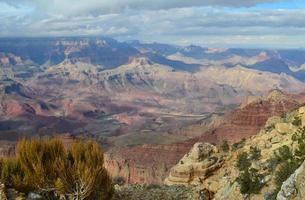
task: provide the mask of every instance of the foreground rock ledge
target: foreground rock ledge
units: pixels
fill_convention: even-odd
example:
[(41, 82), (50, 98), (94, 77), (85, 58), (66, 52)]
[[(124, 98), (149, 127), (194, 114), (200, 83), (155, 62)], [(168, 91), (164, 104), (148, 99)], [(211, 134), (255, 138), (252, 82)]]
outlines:
[(213, 172), (221, 167), (224, 161), (217, 148), (209, 143), (196, 143), (188, 154), (187, 154), (180, 160), (178, 164), (173, 167), (170, 171), (169, 177), (165, 179), (165, 184), (170, 185), (196, 185), (200, 184)]

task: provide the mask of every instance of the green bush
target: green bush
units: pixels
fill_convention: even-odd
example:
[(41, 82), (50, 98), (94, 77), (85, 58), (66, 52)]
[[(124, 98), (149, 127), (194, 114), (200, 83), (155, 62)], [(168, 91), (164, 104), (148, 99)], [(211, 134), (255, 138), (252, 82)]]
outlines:
[(244, 171), (250, 167), (251, 165), (251, 163), (249, 159), (248, 153), (244, 152), (240, 153), (237, 157), (237, 161), (236, 166), (240, 171)]
[(295, 151), (293, 152), (289, 147), (285, 145), (280, 148), (279, 149), (275, 154), (275, 158), (277, 162), (276, 164), (279, 165), (279, 166), (275, 172), (275, 178), (274, 178), (276, 186), (276, 191), (279, 191), (281, 186), (284, 181), (288, 179), (290, 175), (294, 173), (297, 168), (302, 164), (305, 159), (305, 128), (303, 127), (298, 129), (296, 133), (292, 136), (292, 140), (297, 142), (297, 147)]
[(266, 133), (267, 132), (271, 132), (274, 128), (275, 130), (275, 124), (272, 124), (270, 125), (266, 127), (265, 128)]
[(227, 140), (223, 140), (221, 147), (222, 151), (227, 152), (231, 151), (230, 150), (230, 147)]
[(261, 150), (256, 146), (251, 146), (250, 149), (250, 159), (257, 160), (259, 160), (261, 157)]
[(296, 116), (296, 118), (295, 116), (292, 122), (292, 123), (294, 126), (298, 126), (298, 127), (302, 125), (302, 121), (300, 117)]
[(280, 164), (280, 165), (278, 169), (275, 173), (275, 182), (276, 186), (278, 189), (279, 190), (282, 185), (283, 182), (287, 180), (290, 176), (290, 175), (294, 173), (297, 168), (299, 167), (297, 163), (295, 162), (287, 162)]
[(237, 181), (240, 185), (240, 190), (242, 194), (246, 194), (250, 195), (251, 194), (255, 194), (259, 193), (263, 186), (264, 186), (263, 179), (264, 178), (262, 174), (259, 174), (257, 169), (249, 168), (251, 169), (247, 169), (241, 173), (237, 179)]
[(242, 140), (238, 142), (233, 144), (232, 147), (232, 149), (233, 151), (241, 148), (244, 147), (246, 140), (244, 137)]

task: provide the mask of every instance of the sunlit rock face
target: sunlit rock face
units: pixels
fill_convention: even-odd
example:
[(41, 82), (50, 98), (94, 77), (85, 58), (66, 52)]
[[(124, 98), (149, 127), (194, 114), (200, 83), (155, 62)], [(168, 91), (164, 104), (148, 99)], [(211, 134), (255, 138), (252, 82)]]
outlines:
[(200, 184), (205, 179), (214, 171), (218, 169), (222, 166), (223, 160), (221, 156), (217, 154), (219, 150), (214, 146), (210, 144), (206, 143), (196, 143), (193, 147), (189, 153), (188, 153), (171, 169), (169, 177), (165, 179), (165, 184), (171, 185), (184, 184)]

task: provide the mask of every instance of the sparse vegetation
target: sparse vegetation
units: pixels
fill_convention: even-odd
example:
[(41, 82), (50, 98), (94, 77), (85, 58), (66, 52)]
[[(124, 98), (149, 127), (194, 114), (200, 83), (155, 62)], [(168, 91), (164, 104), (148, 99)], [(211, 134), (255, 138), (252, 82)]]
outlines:
[(298, 127), (302, 125), (302, 122), (300, 117), (296, 116), (296, 118), (295, 116), (292, 122), (293, 125)]
[(251, 167), (251, 160), (255, 158), (256, 159), (260, 158), (260, 150), (256, 147), (251, 147), (250, 150), (250, 155), (246, 152), (242, 152), (239, 156), (238, 154), (236, 167), (239, 169), (240, 173), (238, 179), (237, 177), (237, 181), (240, 185), (240, 190), (242, 194), (247, 194), (249, 197), (252, 193), (253, 194), (259, 193), (263, 186), (264, 186), (264, 181), (263, 183), (264, 176), (258, 172), (258, 170)]
[(232, 146), (232, 150), (234, 151), (241, 148), (245, 145), (246, 140), (244, 137), (240, 142), (234, 143)]
[(113, 177), (112, 181), (114, 185), (116, 185), (123, 186), (126, 182), (125, 178), (121, 176), (116, 176), (114, 177)]
[(222, 151), (227, 152), (231, 151), (230, 150), (230, 147), (227, 140), (223, 140), (221, 147)]
[(111, 180), (103, 165), (103, 153), (99, 145), (94, 142), (88, 142), (78, 141), (74, 142), (70, 148), (65, 149), (62, 143), (56, 139), (46, 140), (42, 139), (24, 140), (18, 143), (16, 151), (16, 158), (5, 159), (1, 161), (1, 181), (7, 186), (26, 193), (32, 191), (41, 195), (46, 199), (58, 199), (59, 195), (63, 196), (68, 200), (72, 199), (95, 200), (109, 200), (113, 194), (113, 189)]
[(256, 146), (251, 146), (250, 149), (250, 159), (257, 160), (259, 160), (261, 157), (261, 150)]
[(266, 127), (265, 128), (266, 133), (267, 132), (271, 132), (274, 128), (275, 130), (275, 124), (272, 124), (270, 125)]
[(240, 171), (244, 171), (250, 167), (251, 165), (251, 163), (248, 156), (248, 153), (244, 152), (243, 152), (239, 154), (237, 158), (237, 162), (236, 166)]
[[(296, 133), (292, 136), (292, 140), (296, 142), (297, 142), (297, 147), (294, 152), (289, 147), (285, 145), (278, 149), (275, 153), (273, 158), (269, 159), (270, 166), (269, 171), (271, 171), (272, 172), (275, 168), (276, 170), (274, 173), (274, 180), (276, 187), (276, 188), (273, 193), (273, 194), (277, 194), (281, 187), (284, 181), (286, 181), (304, 161), (305, 159), (305, 127), (303, 127), (298, 129)], [(299, 119), (298, 118), (294, 118), (295, 125), (298, 124)], [(277, 195), (273, 195), (271, 199), (275, 199)]]
[(246, 194), (250, 196), (252, 194), (258, 194), (264, 185), (263, 180), (264, 176), (262, 174), (258, 173), (258, 170), (253, 168), (248, 168), (241, 172), (241, 173), (237, 179), (237, 181), (240, 185), (240, 190), (242, 194)]

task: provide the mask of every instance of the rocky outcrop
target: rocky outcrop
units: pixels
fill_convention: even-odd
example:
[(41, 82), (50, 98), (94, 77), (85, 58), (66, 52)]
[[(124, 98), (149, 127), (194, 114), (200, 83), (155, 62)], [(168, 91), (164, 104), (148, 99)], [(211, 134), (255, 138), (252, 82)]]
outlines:
[(215, 171), (221, 167), (223, 163), (223, 160), (221, 156), (217, 154), (219, 150), (214, 146), (210, 144), (206, 143), (196, 143), (188, 154), (185, 155), (170, 171), (169, 177), (165, 179), (165, 184), (170, 185), (175, 185), (180, 184), (185, 185), (194, 184), (198, 184), (202, 183), (205, 179)]
[(280, 191), (277, 196), (277, 200), (301, 200), (305, 199), (305, 161), (283, 184)]

